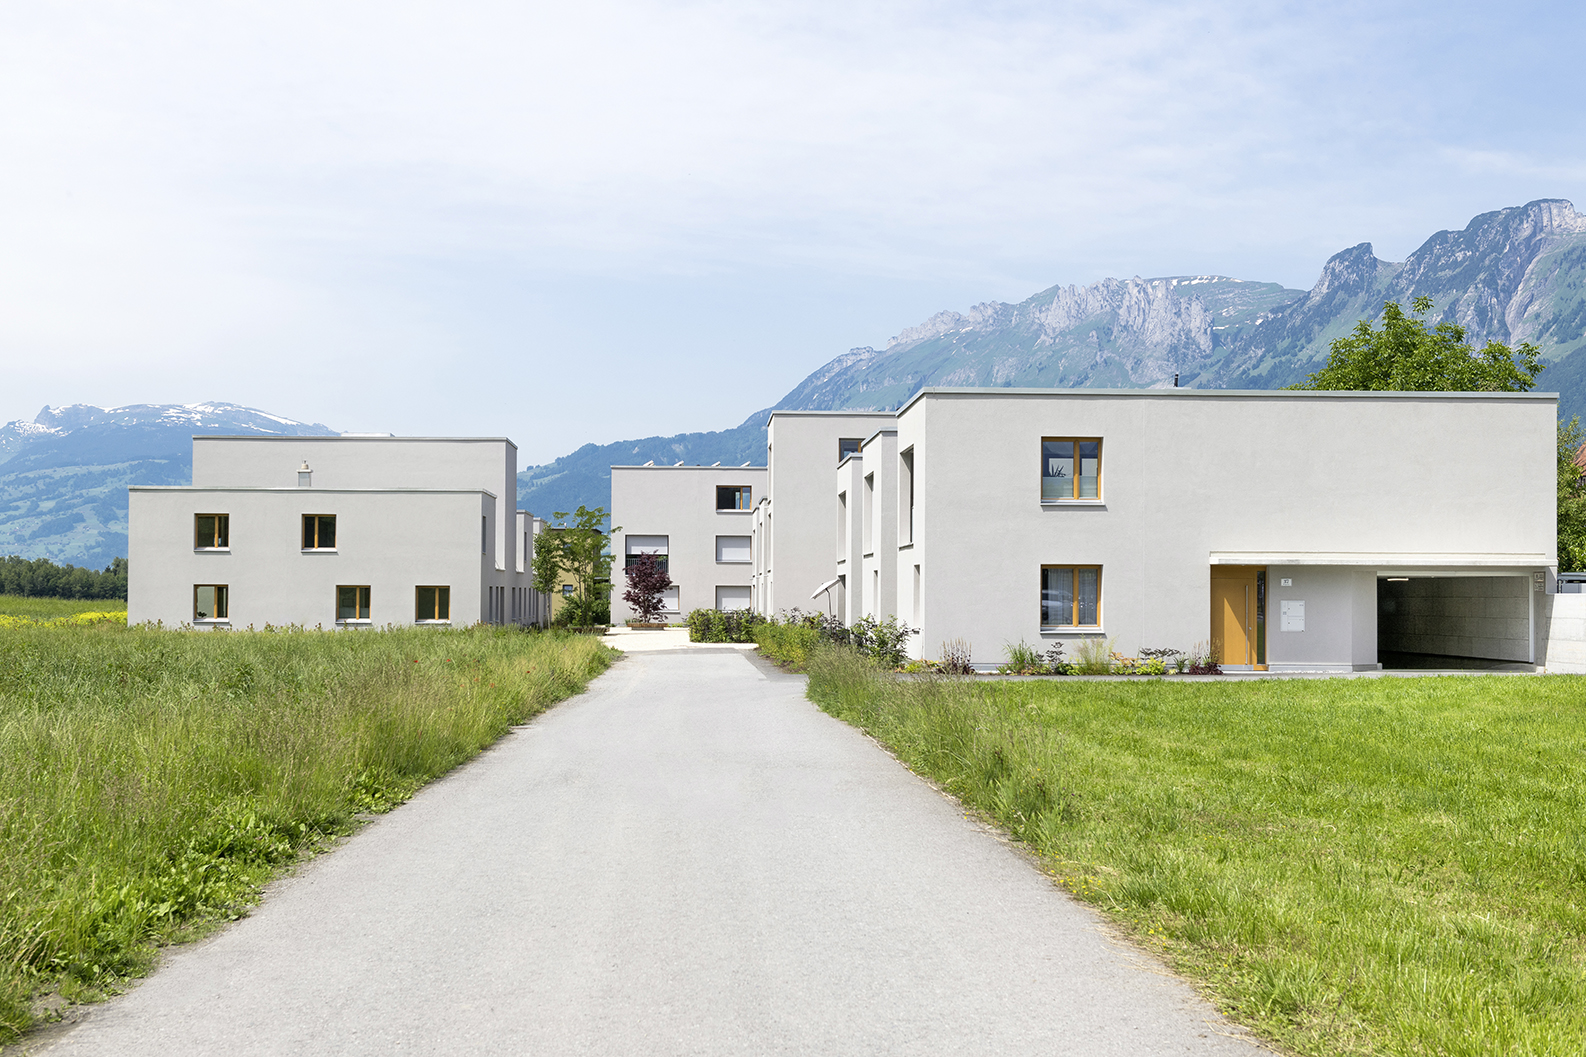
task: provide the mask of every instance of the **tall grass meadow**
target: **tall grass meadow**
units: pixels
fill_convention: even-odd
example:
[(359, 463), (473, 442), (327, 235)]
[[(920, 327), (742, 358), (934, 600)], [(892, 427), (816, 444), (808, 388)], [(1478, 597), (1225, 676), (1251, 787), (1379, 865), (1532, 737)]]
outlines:
[(349, 828), (356, 812), (384, 811), (486, 747), (510, 728), (581, 688), (608, 665), (611, 652), (591, 637), (484, 628), (203, 633), (127, 626), (120, 620), (0, 625), (0, 1042), (28, 1026), (33, 998), (49, 990), (72, 1000), (97, 997), (151, 966), (157, 946), (245, 912), (262, 884), (305, 851)]

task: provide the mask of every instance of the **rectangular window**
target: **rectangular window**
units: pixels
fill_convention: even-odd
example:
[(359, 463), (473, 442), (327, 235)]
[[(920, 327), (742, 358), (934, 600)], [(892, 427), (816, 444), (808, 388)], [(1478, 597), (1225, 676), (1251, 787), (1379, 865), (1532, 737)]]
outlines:
[(1041, 623), (1043, 627), (1099, 627), (1099, 566), (1081, 566), (1075, 567), (1043, 566), (1041, 570)]
[(715, 588), (716, 600), (716, 609), (720, 611), (749, 609), (751, 604), (751, 588), (747, 586), (719, 586)]
[(228, 620), (228, 585), (194, 585), (194, 621), (215, 621)]
[(370, 620), (370, 586), (337, 586), (337, 621)]
[(1042, 439), (1042, 501), (1099, 498), (1099, 467), (1101, 442), (1099, 438), (1048, 438)]
[(570, 597), (574, 595), (577, 586), (569, 583), (561, 585), (561, 592), (564, 597)]
[(305, 514), (302, 518), (302, 550), (320, 549), (334, 549), (336, 545), (336, 515), (327, 515)]
[(716, 536), (716, 562), (721, 563), (750, 563), (752, 559), (752, 537), (745, 535)]
[(873, 543), (874, 498), (875, 474), (865, 475), (862, 496), (862, 507), (860, 514), (862, 525), (862, 553), (869, 554), (874, 550)]
[(912, 543), (914, 539), (914, 518), (915, 500), (914, 477), (914, 452), (912, 447), (900, 454), (899, 502), (906, 510), (906, 518), (900, 518), (900, 535), (902, 543)]
[(751, 486), (716, 486), (716, 510), (752, 510), (752, 504), (751, 500), (752, 492)]
[(665, 535), (645, 535), (629, 534), (624, 537), (625, 553), (624, 569), (632, 567), (638, 560), (641, 555), (649, 554), (654, 556), (662, 571), (669, 571), (669, 537)]
[(482, 515), (481, 520), (481, 554), (488, 554), (488, 517)]
[(847, 492), (840, 492), (837, 498), (837, 537), (838, 557), (840, 561), (846, 558), (849, 544), (848, 505)]
[(195, 549), (222, 549), (229, 548), (229, 514), (196, 514), (195, 519)]
[(838, 455), (839, 463), (850, 455), (861, 453), (863, 440), (859, 438), (841, 438), (838, 442), (839, 448)]
[(449, 621), (449, 586), (418, 586), (416, 590), (416, 620), (421, 622), (426, 621)]

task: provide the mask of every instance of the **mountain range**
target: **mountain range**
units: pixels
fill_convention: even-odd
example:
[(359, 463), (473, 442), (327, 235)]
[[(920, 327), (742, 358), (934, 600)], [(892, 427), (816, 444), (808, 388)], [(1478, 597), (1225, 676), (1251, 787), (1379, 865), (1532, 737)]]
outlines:
[(879, 409), (898, 407), (922, 386), (1099, 387), (1172, 386), (1212, 388), (1277, 388), (1302, 380), (1324, 362), (1333, 340), (1346, 334), (1359, 319), (1380, 317), (1384, 302), (1432, 298), (1432, 320), (1458, 322), (1474, 344), (1534, 342), (1549, 365), (1538, 380), (1538, 389), (1559, 392), (1562, 417), (1586, 413), (1586, 309), (1586, 219), (1568, 201), (1552, 199), (1478, 215), (1461, 231), (1438, 231), (1402, 262), (1381, 261), (1367, 242), (1334, 253), (1309, 291), (1215, 275), (1103, 280), (1086, 286), (1053, 286), (1017, 304), (983, 303), (963, 312), (943, 311), (893, 337), (885, 349), (855, 348), (820, 367), (772, 407), (756, 412), (734, 429), (586, 446), (519, 475), (519, 503), (538, 512), (608, 504), (610, 464), (764, 462), (764, 418), (770, 410)]
[[(1331, 343), (1364, 318), (1379, 317), (1384, 302), (1431, 297), (1433, 322), (1458, 322), (1474, 344), (1534, 342), (1548, 364), (1537, 388), (1561, 393), (1560, 415), (1586, 414), (1586, 221), (1567, 201), (1552, 198), (1482, 214), (1461, 230), (1436, 232), (1402, 262), (1382, 261), (1367, 242), (1334, 253), (1309, 291), (1216, 275), (1107, 279), (1085, 286), (1054, 286), (1015, 304), (988, 301), (961, 312), (944, 311), (900, 332), (882, 349), (856, 347), (820, 367), (772, 407), (756, 411), (734, 428), (585, 446), (519, 474), (519, 505), (542, 516), (583, 506), (609, 506), (610, 465), (643, 463), (764, 464), (766, 416), (770, 410), (885, 409), (898, 407), (922, 386), (1137, 387), (1276, 388), (1301, 380), (1324, 361)], [(333, 430), (229, 403), (47, 408), (33, 421), (0, 426), (0, 551), (100, 567), (125, 552), (127, 484), (188, 483), (193, 432), (331, 435)]]
[(335, 435), (325, 425), (304, 423), (234, 404), (213, 402), (181, 405), (133, 405), (117, 408), (77, 405), (43, 409), (32, 422), (14, 421), (0, 428), (0, 553), (98, 568), (127, 553), (127, 486), (190, 484), (193, 434)]

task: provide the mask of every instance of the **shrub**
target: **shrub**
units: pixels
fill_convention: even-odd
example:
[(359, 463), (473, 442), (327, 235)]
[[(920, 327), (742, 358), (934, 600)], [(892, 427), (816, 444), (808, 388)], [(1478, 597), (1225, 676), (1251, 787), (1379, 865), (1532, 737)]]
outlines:
[(1198, 643), (1189, 653), (1186, 659), (1186, 667), (1179, 670), (1198, 675), (1211, 674), (1222, 674), (1220, 666), (1212, 656), (1208, 643)]
[(942, 643), (941, 650), (940, 670), (946, 674), (961, 675), (972, 675), (974, 670), (971, 663), (972, 651), (970, 643), (966, 640), (960, 638)]
[(1049, 674), (1050, 670), (1035, 647), (1026, 643), (1021, 639), (1017, 644), (1005, 644), (1006, 663), (997, 670), (1004, 674), (1033, 674), (1040, 675)]
[(849, 629), (850, 644), (885, 668), (897, 668), (903, 666), (907, 660), (907, 641), (909, 637), (919, 633), (893, 615), (880, 622), (868, 616), (854, 623)]
[(1095, 637), (1082, 640), (1077, 647), (1074, 667), (1076, 674), (1095, 675), (1111, 674), (1113, 667), (1113, 657), (1110, 640)]
[(690, 612), (685, 619), (691, 642), (747, 643), (756, 641), (754, 628), (765, 623), (765, 618), (751, 610), (732, 610), (724, 611), (700, 608)]
[(889, 669), (901, 667), (907, 659), (906, 646), (908, 637), (918, 632), (893, 616), (881, 621), (866, 616), (850, 627), (831, 614), (807, 613), (794, 608), (771, 620), (757, 618), (752, 631), (754, 640), (766, 655), (783, 664), (802, 669), (811, 647), (820, 642), (847, 647)]
[(775, 621), (766, 621), (756, 625), (753, 629), (754, 640), (762, 652), (776, 662), (797, 669), (802, 669), (811, 651), (821, 640), (818, 630), (806, 624)]

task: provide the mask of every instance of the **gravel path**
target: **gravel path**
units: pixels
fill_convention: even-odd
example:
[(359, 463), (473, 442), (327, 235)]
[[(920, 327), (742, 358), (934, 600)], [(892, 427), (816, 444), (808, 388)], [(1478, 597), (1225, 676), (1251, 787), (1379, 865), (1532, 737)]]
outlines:
[(805, 701), (802, 682), (734, 649), (630, 653), (585, 694), (561, 705), (278, 886), (252, 915), (208, 941), (175, 952), (155, 976), (36, 1050), (54, 1056), (313, 1054), (711, 1055), (716, 1054), (1251, 1054), (1262, 1051), (1151, 960), (1108, 938), (1097, 916), (1064, 896), (1034, 866), (856, 732)]

